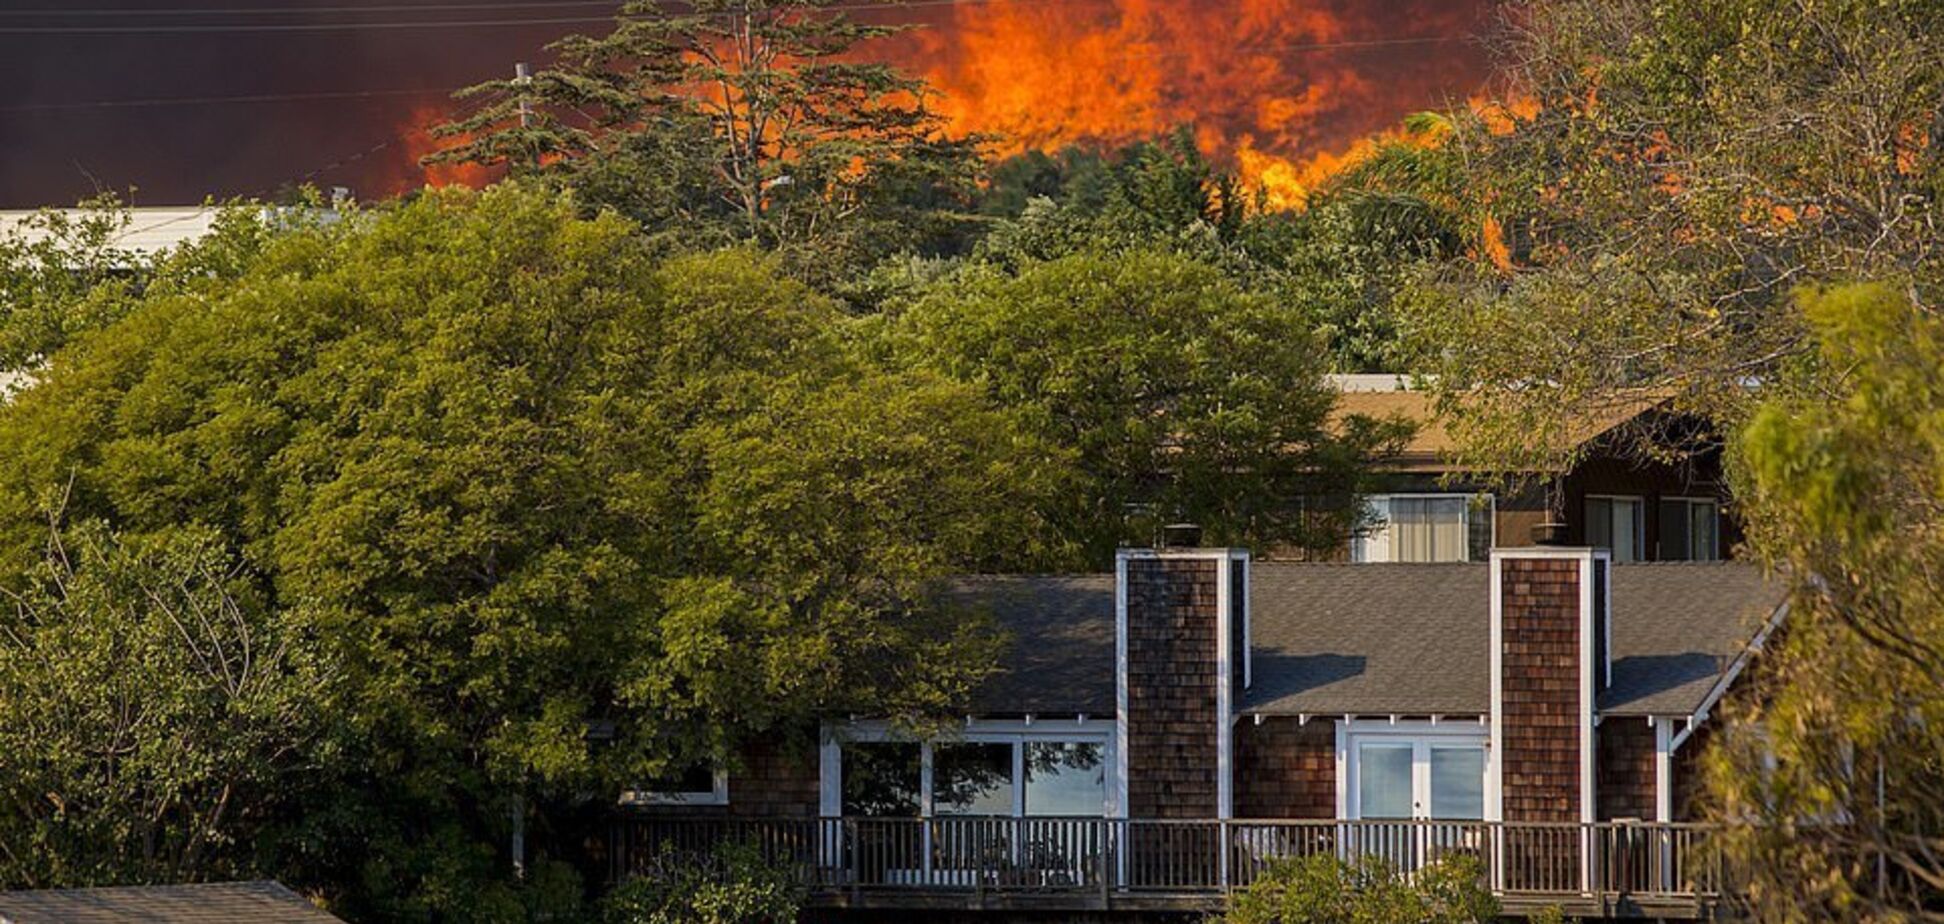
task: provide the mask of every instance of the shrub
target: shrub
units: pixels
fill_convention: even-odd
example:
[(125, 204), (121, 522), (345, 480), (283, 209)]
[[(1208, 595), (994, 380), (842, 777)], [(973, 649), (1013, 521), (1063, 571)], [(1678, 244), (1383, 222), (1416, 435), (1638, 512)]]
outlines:
[(1320, 854), (1274, 862), (1250, 887), (1235, 896), (1223, 920), (1228, 924), (1481, 924), (1497, 919), (1500, 907), (1484, 885), (1481, 865), (1474, 857), (1455, 855), (1427, 865), (1407, 877), (1381, 858), (1366, 856), (1350, 862), (1333, 854)]
[(802, 897), (802, 886), (792, 871), (765, 862), (757, 850), (746, 845), (728, 845), (711, 854), (696, 855), (665, 851), (647, 872), (626, 880), (604, 900), (605, 924), (788, 924), (795, 921)]

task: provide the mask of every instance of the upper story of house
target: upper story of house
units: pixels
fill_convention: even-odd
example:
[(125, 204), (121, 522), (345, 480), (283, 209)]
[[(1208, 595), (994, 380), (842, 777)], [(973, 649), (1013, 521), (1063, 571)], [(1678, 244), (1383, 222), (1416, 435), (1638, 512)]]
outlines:
[[(1350, 541), (1343, 557), (1354, 562), (1483, 562), (1492, 548), (1521, 548), (1546, 542), (1607, 549), (1615, 561), (1712, 561), (1729, 557), (1741, 534), (1725, 489), (1719, 445), (1709, 445), (1703, 423), (1668, 412), (1661, 397), (1646, 394), (1620, 399), (1570, 428), (1565, 437), (1582, 457), (1570, 470), (1526, 473), (1525, 486), (1510, 492), (1466, 469), (1457, 458), (1459, 441), (1436, 411), (1435, 398), (1397, 375), (1342, 375), (1330, 379), (1342, 393), (1337, 413), (1382, 418), (1400, 417), (1415, 424), (1415, 433), (1389, 467), (1385, 488), (1367, 498), (1372, 525)], [(1653, 461), (1629, 451), (1637, 431), (1653, 433), (1660, 441), (1702, 445), (1699, 451), (1676, 452), (1681, 461)]]

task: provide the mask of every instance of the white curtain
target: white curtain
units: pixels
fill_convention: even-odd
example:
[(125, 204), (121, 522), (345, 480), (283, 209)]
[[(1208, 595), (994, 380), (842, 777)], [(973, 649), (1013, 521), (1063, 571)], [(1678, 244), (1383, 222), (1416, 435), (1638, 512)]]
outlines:
[(1455, 562), (1468, 560), (1468, 534), (1466, 518), (1467, 499), (1459, 498), (1422, 498), (1392, 497), (1390, 505), (1392, 560), (1400, 562)]

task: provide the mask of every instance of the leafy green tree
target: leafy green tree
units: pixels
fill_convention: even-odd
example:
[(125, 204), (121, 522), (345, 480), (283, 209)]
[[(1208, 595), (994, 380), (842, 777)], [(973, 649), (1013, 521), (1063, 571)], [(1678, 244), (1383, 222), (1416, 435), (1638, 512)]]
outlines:
[[(1073, 147), (1054, 156), (1032, 151), (997, 165), (981, 207), (1002, 217), (975, 246), (971, 262), (991, 263), (1016, 272), (1028, 264), (1088, 252), (1166, 249), (1217, 267), (1243, 290), (1271, 298), (1323, 336), (1334, 371), (1383, 371), (1399, 369), (1398, 328), (1392, 308), (1394, 294), (1410, 280), (1413, 265), (1454, 254), (1460, 245), (1452, 206), (1418, 194), (1428, 183), (1395, 181), (1400, 165), (1437, 160), (1420, 136), (1385, 148), (1383, 172), (1369, 165), (1327, 186), (1300, 211), (1268, 211), (1234, 176), (1203, 159), (1189, 130), (1184, 130), (1107, 155)], [(903, 294), (885, 278), (909, 268), (896, 263), (870, 280), (895, 296)], [(1442, 129), (1420, 124), (1415, 132), (1427, 136)]]
[(922, 373), (886, 372), (854, 358), (843, 312), (752, 252), (656, 258), (626, 221), (512, 182), (479, 194), (448, 192), (270, 236), (231, 278), (153, 289), (121, 319), (54, 353), (36, 383), (0, 413), (0, 575), (25, 574), (39, 562), (50, 508), (136, 536), (196, 523), (238, 555), (238, 581), (270, 613), (300, 612), (345, 678), (339, 786), (295, 815), (277, 840), (283, 871), (335, 894), (348, 914), (395, 919), (493, 920), (533, 911), (509, 885), (507, 845), (516, 811), (526, 827), (531, 867), (549, 876), (579, 848), (571, 820), (612, 794), (701, 759), (733, 761), (738, 741), (795, 729), (832, 710), (915, 716), (953, 704), (990, 669), (991, 640), (974, 624), (924, 607), (926, 583), (961, 568), (1022, 565), (1065, 476), (1064, 456), (973, 387)]
[(1944, 559), (1939, 513), (1944, 496), (1944, 323), (1911, 304), (1903, 288), (1878, 284), (1806, 292), (1800, 297), (1823, 363), (1842, 371), (1841, 390), (1832, 400), (1779, 398), (1764, 403), (1742, 439), (1743, 492), (1756, 543), (1798, 586), (1785, 632), (1765, 663), (1757, 693), (1741, 703), (1707, 766), (1715, 819), (1726, 826), (1724, 853), (1750, 884), (1746, 897), (1758, 919), (1780, 921), (1908, 921), (1934, 919), (1944, 897), (1944, 865), (1937, 848), (1944, 816), (1937, 794), (1944, 785), (1944, 617), (1938, 578)]
[(1396, 426), (1363, 419), (1332, 426), (1335, 393), (1320, 380), (1326, 361), (1307, 322), (1268, 299), (1244, 292), (1217, 270), (1175, 253), (1135, 250), (1117, 254), (1085, 253), (1028, 265), (1016, 275), (974, 266), (885, 323), (884, 339), (897, 360), (981, 387), (999, 405), (1020, 410), (1045, 441), (1072, 448), (1079, 477), (1068, 512), (1056, 519), (1064, 538), (1093, 562), (1104, 561), (1122, 542), (1151, 542), (1157, 520), (1188, 519), (1206, 526), (1212, 540), (1239, 544), (1329, 546), (1341, 542), (1348, 525), (1344, 508), (1305, 505), (1304, 498), (1341, 498), (1356, 492), (1370, 459), (1392, 448), (1401, 435)]
[(1933, 2), (1858, 0), (1781, 4), (1752, 0), (1546, 0), (1518, 7), (1503, 55), (1521, 116), (1498, 111), (1453, 116), (1448, 152), (1464, 169), (1444, 182), (1497, 232), (1496, 261), (1481, 250), (1419, 293), (1408, 313), (1423, 365), (1474, 411), (1477, 445), (1515, 450), (1525, 435), (1590, 411), (1622, 389), (1646, 387), (1676, 395), (1682, 405), (1740, 420), (1752, 405), (1748, 382), (1760, 380), (1766, 390), (1816, 391), (1812, 340), (1791, 293), (1797, 286), (1857, 279), (1902, 279), (1919, 305), (1935, 306), (1939, 297), (1939, 192), (1944, 190), (1944, 47), (1944, 8)]
[(259, 875), (261, 836), (300, 791), (325, 781), (326, 741), (338, 704), (342, 671), (318, 644), (307, 611), (268, 608), (219, 534), (201, 527), (166, 528), (144, 536), (118, 536), (97, 523), (58, 525), (50, 532), (43, 526), (44, 558), (9, 595), (12, 606), (0, 616), (0, 882), (10, 888), (59, 886), (81, 882), (172, 882)]
[(799, 273), (827, 282), (899, 249), (953, 246), (978, 169), (978, 138), (950, 139), (926, 103), (931, 91), (924, 82), (859, 56), (868, 45), (899, 30), (851, 20), (835, 0), (700, 0), (673, 11), (661, 3), (636, 1), (627, 4), (605, 36), (572, 36), (550, 46), (557, 60), (528, 79), (484, 83), (460, 95), (482, 101), (476, 110), (440, 130), (456, 142), (433, 159), (511, 165), (517, 173), (538, 172), (576, 190), (587, 205), (614, 207), (655, 234), (680, 237), (705, 247), (739, 241), (778, 250)]
[(1456, 854), (1422, 866), (1407, 878), (1382, 859), (1366, 855), (1350, 861), (1329, 852), (1272, 862), (1249, 887), (1235, 894), (1223, 919), (1228, 924), (1484, 924), (1498, 919), (1500, 907), (1484, 883), (1483, 865), (1475, 858)]

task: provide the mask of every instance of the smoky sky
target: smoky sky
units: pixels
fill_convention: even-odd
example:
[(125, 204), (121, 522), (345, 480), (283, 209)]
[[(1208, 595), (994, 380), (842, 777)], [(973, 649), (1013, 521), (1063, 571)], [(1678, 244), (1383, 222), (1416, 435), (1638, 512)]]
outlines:
[[(461, 0), (0, 0), (0, 208), (68, 204), (100, 190), (127, 194), (136, 205), (182, 204), (213, 197), (262, 196), (297, 182), (348, 187), (367, 198), (391, 193), (418, 175), (405, 136), (428, 115), (451, 109), (453, 88), (511, 73), (516, 61), (546, 62), (543, 45), (572, 31), (600, 31), (599, 22), (500, 24), (510, 20), (597, 18), (613, 9), (571, 0), (491, 1), (456, 10)], [(951, 9), (929, 3), (887, 15), (949, 33)], [(212, 101), (216, 98), (361, 93), (372, 95), (295, 100)], [(306, 31), (287, 27), (363, 23), (363, 28)], [(1372, 9), (1384, 9), (1390, 0), (1366, 0)], [(1370, 61), (1378, 80), (1386, 61)], [(1451, 87), (1461, 97), (1473, 86)]]

